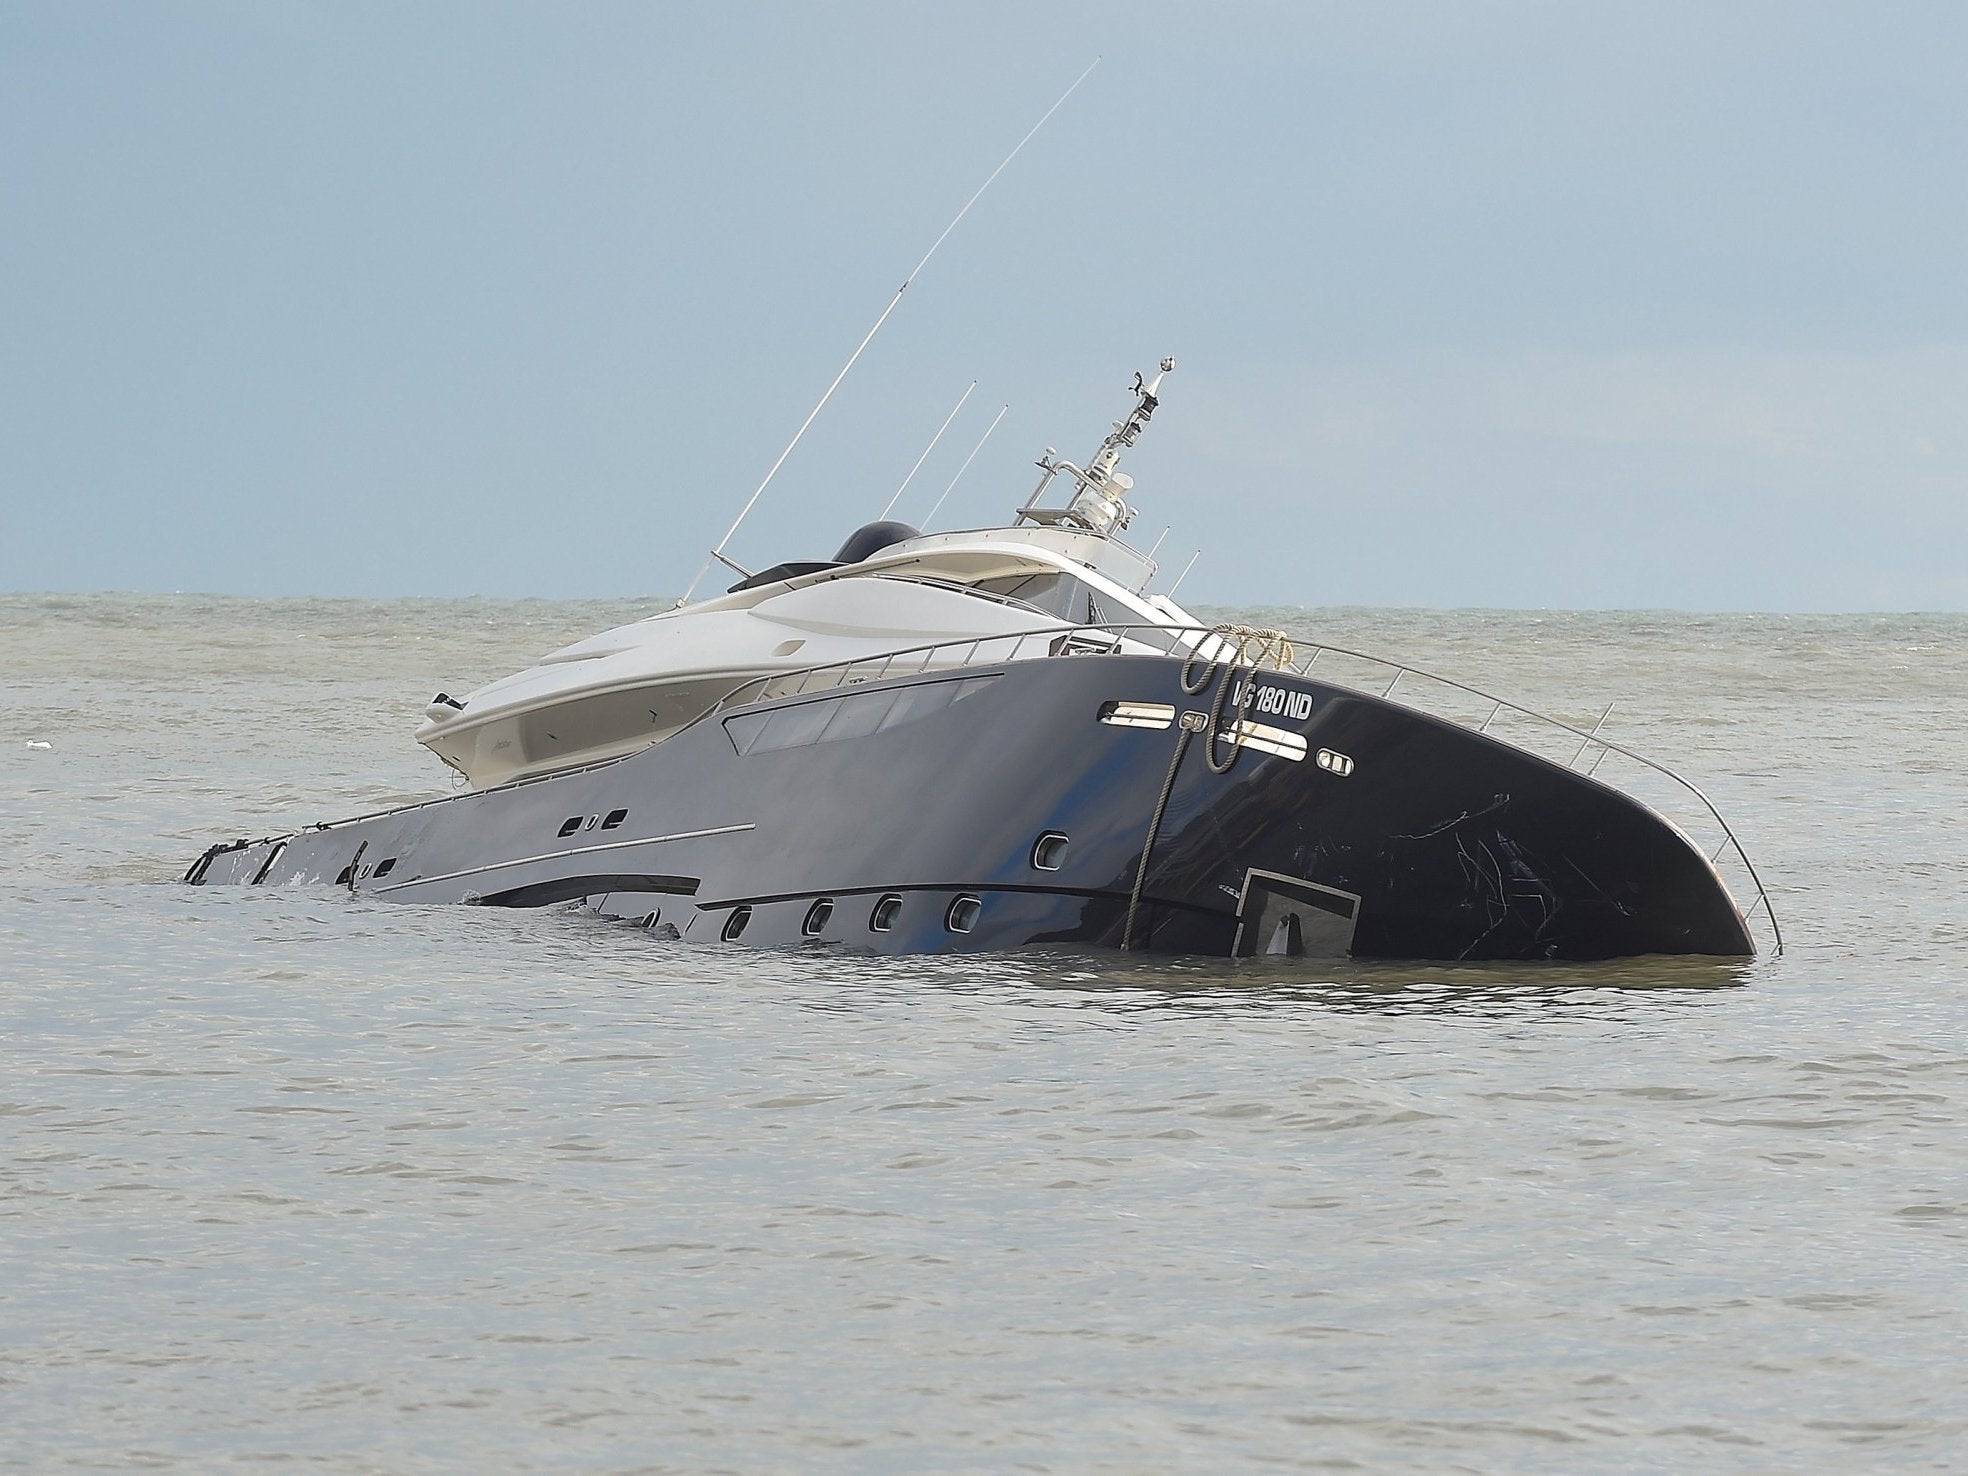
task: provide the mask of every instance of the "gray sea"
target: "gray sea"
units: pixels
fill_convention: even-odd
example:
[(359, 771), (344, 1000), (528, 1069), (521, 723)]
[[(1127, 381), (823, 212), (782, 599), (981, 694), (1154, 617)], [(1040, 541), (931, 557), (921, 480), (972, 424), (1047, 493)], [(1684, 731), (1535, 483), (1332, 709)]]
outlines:
[(424, 910), (321, 891), (192, 890), (176, 879), (205, 846), (441, 792), (445, 772), (409, 739), (425, 700), (509, 672), (563, 641), (647, 611), (629, 604), (0, 596), (0, 1470), (414, 1472), (1903, 1472), (1968, 1467), (1968, 618), (1269, 610), (1216, 612), (1402, 658), (1586, 725), (1616, 698), (1606, 731), (1685, 770), (1729, 817), (1766, 879), (1789, 949), (1745, 964), (1655, 960), (1600, 966), (1251, 965), (1091, 954), (895, 960), (680, 944), (569, 911)]

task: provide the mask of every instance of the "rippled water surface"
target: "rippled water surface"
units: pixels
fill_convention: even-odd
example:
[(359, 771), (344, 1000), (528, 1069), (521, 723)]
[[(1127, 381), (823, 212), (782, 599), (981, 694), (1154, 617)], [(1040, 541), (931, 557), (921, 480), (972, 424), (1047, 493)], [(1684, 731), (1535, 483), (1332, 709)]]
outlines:
[(175, 879), (209, 841), (325, 819), (442, 789), (441, 770), (408, 737), (431, 690), (467, 688), (637, 610), (593, 604), (0, 597), (0, 1349), (0, 1470), (1084, 1472), (1294, 1470), (1557, 1472), (1955, 1470), (1968, 1446), (1968, 917), (1967, 618), (1235, 611), (1449, 673), (1587, 725), (1616, 697), (1608, 730), (1688, 771), (1731, 818), (1767, 879), (1790, 949), (1745, 965), (1660, 960), (1591, 967), (1253, 966), (1085, 954), (902, 961), (686, 946), (577, 915), (410, 908), (320, 892), (185, 889)]

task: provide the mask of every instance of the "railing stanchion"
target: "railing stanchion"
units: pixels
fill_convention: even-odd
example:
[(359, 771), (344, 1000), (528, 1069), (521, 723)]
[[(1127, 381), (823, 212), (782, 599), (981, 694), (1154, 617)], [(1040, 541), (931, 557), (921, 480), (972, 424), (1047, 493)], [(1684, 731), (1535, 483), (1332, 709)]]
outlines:
[(1613, 709), (1614, 703), (1609, 702), (1597, 721), (1587, 735), (1572, 759), (1567, 765), (1568, 769), (1573, 768), (1594, 740), (1607, 717)]

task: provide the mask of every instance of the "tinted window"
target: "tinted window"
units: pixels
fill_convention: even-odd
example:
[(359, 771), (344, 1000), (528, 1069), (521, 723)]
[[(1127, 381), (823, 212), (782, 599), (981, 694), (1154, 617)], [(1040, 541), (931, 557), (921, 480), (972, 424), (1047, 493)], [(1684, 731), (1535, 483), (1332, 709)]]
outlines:
[(982, 591), (1018, 600), (1075, 623), (1094, 623), (1090, 610), (1091, 597), (1080, 580), (1060, 573), (1037, 573), (1005, 576), (977, 582), (974, 587)]
[(724, 727), (739, 754), (758, 753), (815, 743), (863, 736), (925, 717), (987, 686), (995, 677), (937, 681), (865, 693), (852, 693), (724, 719)]

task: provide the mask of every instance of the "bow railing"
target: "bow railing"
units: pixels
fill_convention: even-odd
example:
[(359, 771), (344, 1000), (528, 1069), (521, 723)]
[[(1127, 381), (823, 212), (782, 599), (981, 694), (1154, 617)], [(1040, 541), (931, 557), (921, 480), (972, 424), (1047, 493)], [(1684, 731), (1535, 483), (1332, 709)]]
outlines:
[(1782, 933), (1767, 891), (1740, 840), (1707, 794), (1678, 771), (1604, 735), (1610, 703), (1587, 728), (1411, 665), (1352, 649), (1242, 626), (1084, 625), (1052, 624), (1023, 631), (952, 639), (753, 677), (737, 685), (696, 720), (702, 722), (732, 708), (814, 695), (849, 686), (986, 665), (1093, 654), (1177, 655), (1256, 669), (1272, 669), (1386, 700), (1520, 748), (1590, 779), (1610, 760), (1622, 771), (1619, 789), (1654, 809), (1702, 851), (1737, 897), (1749, 896), (1768, 925), (1776, 954), (1783, 951)]

